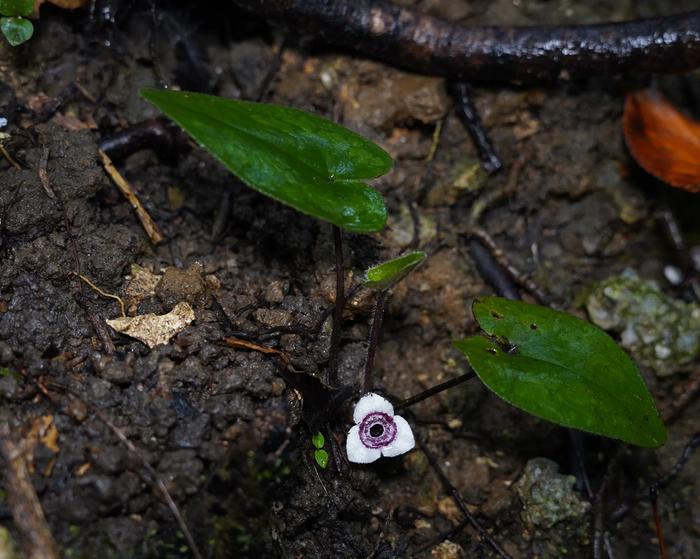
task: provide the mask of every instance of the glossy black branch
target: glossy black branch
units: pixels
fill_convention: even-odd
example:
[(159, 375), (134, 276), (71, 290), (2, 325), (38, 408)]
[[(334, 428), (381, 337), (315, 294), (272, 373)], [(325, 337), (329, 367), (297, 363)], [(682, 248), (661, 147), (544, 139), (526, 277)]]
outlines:
[(603, 75), (630, 72), (657, 72), (668, 73), (686, 71), (700, 67), (700, 11), (664, 17), (590, 25), (514, 27), (466, 27), (377, 0), (233, 0), (236, 4), (259, 15), (276, 19), (286, 24), (301, 25), (308, 31), (315, 32), (330, 44), (352, 50), (416, 72), (445, 76), (452, 79), (485, 82), (527, 82), (556, 79), (564, 72), (570, 75)]

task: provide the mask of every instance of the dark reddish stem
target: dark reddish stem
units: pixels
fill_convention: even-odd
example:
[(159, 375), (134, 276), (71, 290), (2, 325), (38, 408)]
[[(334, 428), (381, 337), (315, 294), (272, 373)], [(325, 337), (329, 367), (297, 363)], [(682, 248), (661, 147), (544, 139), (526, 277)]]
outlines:
[(380, 339), (385, 307), (389, 295), (389, 291), (380, 291), (376, 300), (374, 314), (370, 330), (367, 356), (365, 364), (363, 379), (363, 393), (368, 392), (372, 387), (372, 374), (376, 352)]
[(657, 538), (659, 547), (660, 559), (668, 559), (668, 555), (664, 537), (663, 528), (659, 512), (658, 503), (658, 491), (656, 485), (652, 485), (649, 490), (649, 496), (651, 505), (655, 528)]
[(333, 315), (333, 322), (330, 345), (329, 355), (329, 359), (326, 382), (331, 386), (336, 386), (338, 378), (338, 355), (340, 342), (342, 322), (342, 315), (345, 304), (344, 281), (344, 261), (343, 254), (342, 233), (339, 227), (332, 225), (333, 230), (335, 253), (335, 263), (336, 285), (335, 303)]

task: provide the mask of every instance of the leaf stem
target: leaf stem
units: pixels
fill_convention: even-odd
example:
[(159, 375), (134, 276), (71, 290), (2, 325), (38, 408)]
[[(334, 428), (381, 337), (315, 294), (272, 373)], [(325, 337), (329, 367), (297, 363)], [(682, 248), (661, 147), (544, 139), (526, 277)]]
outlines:
[(649, 489), (649, 495), (652, 512), (659, 549), (660, 557), (662, 559), (668, 559), (668, 555), (664, 535), (663, 528), (658, 506), (658, 487), (653, 483)]
[(385, 307), (389, 294), (388, 289), (378, 293), (375, 305), (374, 315), (370, 331), (368, 349), (363, 378), (363, 393), (367, 392), (371, 389), (372, 383), (372, 373), (376, 352), (380, 339)]
[(476, 377), (475, 372), (471, 370), (460, 376), (430, 388), (422, 392), (404, 400), (395, 405), (394, 408), (397, 411), (401, 409), (406, 408), (424, 400), (436, 394), (463, 383), (471, 379)]
[(332, 225), (334, 241), (335, 254), (336, 291), (335, 298), (335, 303), (333, 315), (333, 324), (331, 336), (328, 367), (326, 379), (328, 385), (333, 386), (337, 384), (338, 370), (338, 354), (340, 342), (342, 322), (342, 315), (345, 304), (344, 281), (344, 260), (343, 255), (342, 232), (338, 226)]

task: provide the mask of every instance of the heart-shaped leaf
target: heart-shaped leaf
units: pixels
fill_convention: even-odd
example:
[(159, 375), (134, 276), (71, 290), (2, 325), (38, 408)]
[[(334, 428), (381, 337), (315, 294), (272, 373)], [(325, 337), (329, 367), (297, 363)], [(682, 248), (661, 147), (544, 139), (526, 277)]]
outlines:
[(565, 313), (538, 306), (496, 297), (488, 297), (474, 302), (473, 313), (482, 328), (489, 336), (475, 336), (456, 342), (455, 346), (463, 352), (478, 376), (492, 391), (511, 404), (541, 418), (566, 426), (618, 439), (644, 447), (660, 447), (666, 440), (666, 429), (659, 417), (653, 401), (634, 363), (606, 333), (590, 323)]
[(140, 94), (170, 117), (249, 186), (302, 212), (334, 224), (352, 232), (374, 232), (384, 228), (387, 216), (383, 196), (360, 180), (380, 176), (392, 167), (392, 159), (385, 151), (357, 134), (326, 119), (296, 109), (274, 105), (233, 100), (203, 94), (151, 89), (142, 89)]
[(379, 291), (383, 291), (390, 288), (401, 280), (425, 260), (427, 253), (420, 251), (414, 251), (383, 263), (368, 269), (363, 284), (367, 287)]
[(22, 17), (2, 17), (0, 20), (0, 30), (12, 47), (17, 46), (29, 40), (33, 34), (33, 26), (30, 21)]

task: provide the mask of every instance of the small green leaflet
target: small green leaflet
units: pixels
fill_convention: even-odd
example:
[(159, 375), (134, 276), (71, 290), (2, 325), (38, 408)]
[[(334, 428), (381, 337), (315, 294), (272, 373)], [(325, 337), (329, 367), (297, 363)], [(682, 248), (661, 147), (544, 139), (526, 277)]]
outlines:
[(329, 455), (325, 450), (321, 449), (317, 449), (314, 453), (314, 460), (320, 467), (324, 469), (328, 466), (329, 460)]
[(196, 93), (149, 89), (141, 89), (141, 95), (171, 118), (245, 183), (256, 190), (307, 214), (334, 224), (348, 231), (364, 233), (380, 231), (386, 225), (387, 213), (382, 195), (361, 181), (381, 176), (391, 168), (393, 161), (385, 151), (359, 135), (324, 118), (295, 109), (276, 105), (247, 102)]
[(30, 16), (34, 10), (34, 0), (0, 0), (0, 15), (7, 16)]
[(2, 17), (0, 20), (0, 30), (12, 47), (17, 46), (25, 42), (31, 38), (33, 34), (33, 24), (28, 20), (21, 17)]
[(324, 447), (325, 441), (323, 434), (319, 432), (312, 436), (312, 442), (313, 446), (317, 449), (320, 449)]
[(605, 332), (590, 323), (568, 314), (539, 306), (497, 297), (489, 297), (474, 301), (473, 314), (488, 336), (478, 335), (453, 343), (465, 355), (479, 378), (494, 392), (509, 403), (534, 415), (561, 425), (621, 440), (644, 447), (659, 447), (666, 441), (666, 429), (659, 416), (652, 399), (634, 363)]
[(379, 291), (383, 291), (392, 287), (401, 280), (423, 262), (427, 256), (425, 252), (419, 251), (415, 251), (375, 266), (367, 270), (363, 284), (367, 287)]

